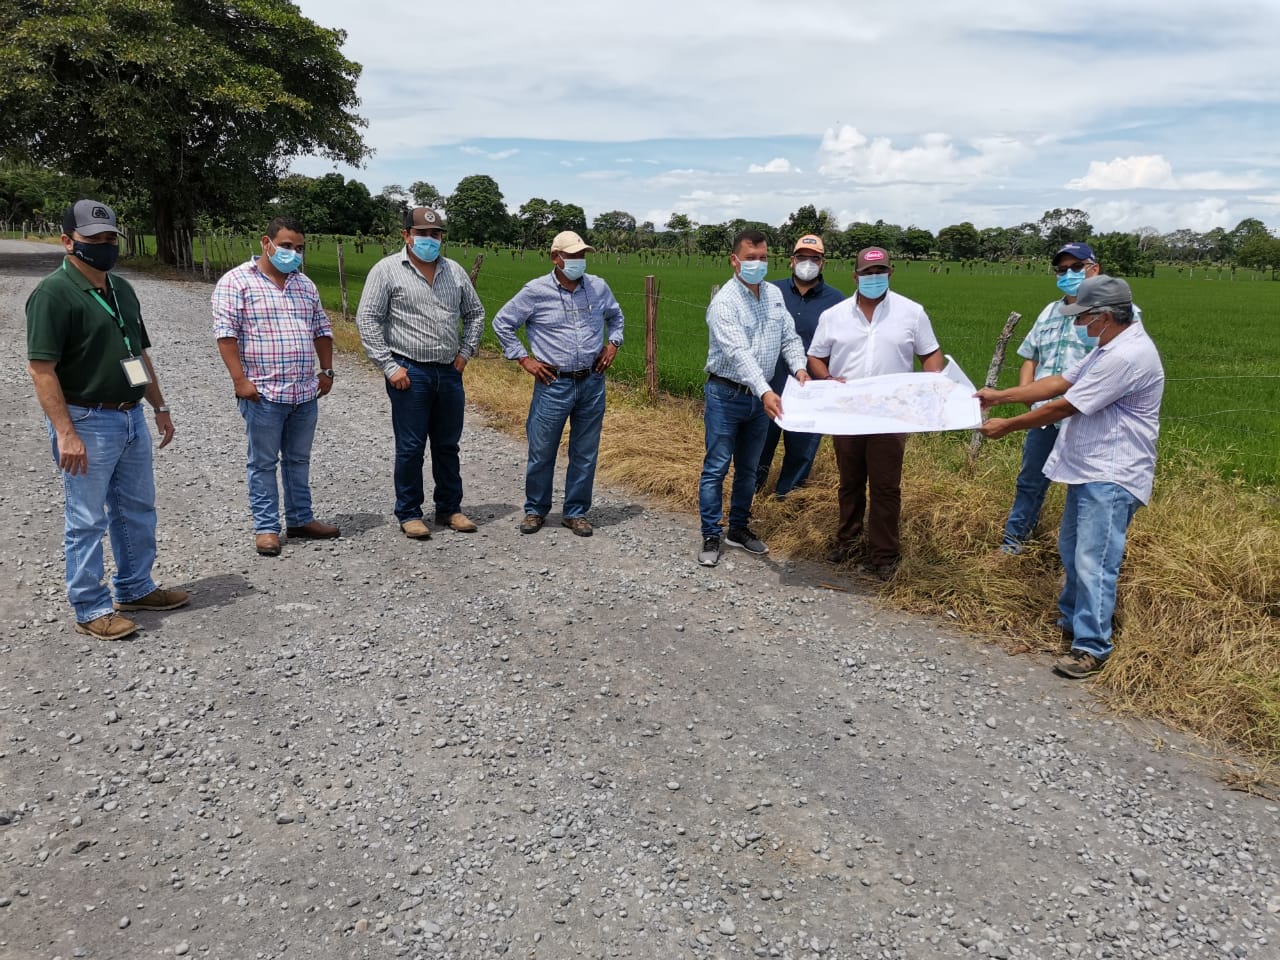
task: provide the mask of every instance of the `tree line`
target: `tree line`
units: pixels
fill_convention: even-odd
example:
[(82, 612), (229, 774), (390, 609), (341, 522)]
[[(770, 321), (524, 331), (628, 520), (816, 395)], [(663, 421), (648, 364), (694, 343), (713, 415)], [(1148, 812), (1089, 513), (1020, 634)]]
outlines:
[(265, 217), (281, 212), (298, 217), (313, 232), (347, 236), (385, 237), (395, 233), (408, 206), (425, 204), (445, 210), (454, 241), (540, 249), (560, 230), (573, 229), (610, 252), (726, 253), (733, 235), (747, 226), (764, 231), (775, 248), (785, 248), (806, 232), (822, 235), (830, 256), (847, 257), (864, 246), (879, 245), (902, 257), (992, 261), (1043, 258), (1069, 240), (1088, 240), (1115, 273), (1142, 274), (1159, 261), (1280, 268), (1280, 243), (1258, 219), (1245, 219), (1231, 229), (1095, 233), (1084, 210), (1050, 209), (1037, 222), (981, 229), (966, 221), (931, 231), (883, 222), (840, 225), (832, 211), (805, 204), (778, 225), (740, 219), (703, 224), (678, 211), (660, 226), (616, 209), (589, 219), (580, 205), (534, 196), (511, 211), (492, 176), (465, 176), (447, 197), (426, 182), (385, 186), (377, 193), (337, 173), (308, 177), (288, 172), (291, 158), (312, 154), (357, 167), (370, 156), (355, 88), (362, 68), (340, 53), (346, 34), (309, 21), (290, 0), (203, 0), (199, 3), (118, 0), (0, 3), (0, 161), (0, 220), (55, 222), (68, 201), (90, 193), (112, 203), (127, 222), (152, 226), (161, 260), (176, 263), (182, 238), (207, 227), (259, 230)]

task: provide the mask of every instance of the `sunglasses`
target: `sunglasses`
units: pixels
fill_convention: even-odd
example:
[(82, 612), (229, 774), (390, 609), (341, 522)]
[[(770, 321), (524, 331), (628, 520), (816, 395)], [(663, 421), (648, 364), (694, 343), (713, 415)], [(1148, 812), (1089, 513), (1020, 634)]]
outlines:
[(1063, 275), (1070, 271), (1081, 271), (1086, 268), (1087, 264), (1082, 262), (1078, 262), (1074, 264), (1058, 265), (1052, 265), (1053, 272), (1058, 275)]

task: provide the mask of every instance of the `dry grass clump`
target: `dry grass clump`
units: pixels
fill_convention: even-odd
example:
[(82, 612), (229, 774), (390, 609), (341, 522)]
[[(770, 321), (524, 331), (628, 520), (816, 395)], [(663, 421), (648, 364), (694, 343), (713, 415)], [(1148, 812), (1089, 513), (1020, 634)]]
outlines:
[[(1134, 519), (1120, 583), (1115, 654), (1098, 682), (1117, 709), (1159, 719), (1208, 739), (1233, 741), (1273, 771), (1280, 760), (1280, 509), (1275, 497), (1224, 481), (1205, 467), (1183, 462), (1161, 463), (1154, 501)], [(1019, 437), (986, 444), (972, 476), (965, 469), (966, 436), (922, 435), (909, 439), (903, 486), (903, 562), (897, 577), (879, 590), (886, 604), (941, 615), (1016, 652), (1057, 652), (1061, 647), (1056, 605), (1061, 577), (1055, 542), (1063, 495), (1060, 486), (1051, 491), (1041, 522), (1042, 540), (1021, 557), (995, 553), (1012, 496), (1021, 448)], [(664, 396), (660, 412), (632, 388), (612, 384), (600, 456), (599, 475), (683, 510), (694, 511), (704, 446), (700, 402)], [(831, 544), (837, 522), (837, 474), (830, 442), (824, 440), (808, 485), (780, 502), (766, 495), (756, 499), (752, 526), (779, 554), (820, 561)], [(484, 408), (499, 427), (521, 434), (533, 380), (512, 363), (482, 356), (468, 369), (468, 399)]]

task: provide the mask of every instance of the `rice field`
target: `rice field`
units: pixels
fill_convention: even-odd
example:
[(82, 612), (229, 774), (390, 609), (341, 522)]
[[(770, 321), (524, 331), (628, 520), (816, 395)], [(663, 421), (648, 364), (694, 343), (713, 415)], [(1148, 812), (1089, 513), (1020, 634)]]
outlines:
[[(1220, 476), (1272, 487), (1280, 481), (1280, 284), (1253, 272), (1221, 273), (1168, 267), (1152, 278), (1134, 278), (1132, 285), (1148, 330), (1160, 348), (1168, 380), (1162, 414), (1162, 460), (1191, 458), (1211, 466)], [(1010, 345), (1001, 386), (1014, 384), (1019, 361), (1013, 352), (1038, 313), (1057, 294), (1051, 272), (996, 264), (972, 273), (957, 264), (899, 261), (892, 288), (926, 305), (941, 344), (977, 384), (985, 375), (998, 334), (1011, 310), (1023, 314)], [(676, 394), (700, 395), (707, 348), (705, 310), (713, 286), (732, 275), (726, 257), (642, 258), (596, 254), (589, 257), (589, 270), (607, 279), (627, 318), (627, 341), (613, 368), (621, 380), (644, 380), (644, 276), (651, 273), (659, 278), (658, 363), (661, 387)], [(487, 250), (476, 287), (490, 317), (528, 280), (550, 268), (544, 254)], [(327, 307), (341, 307), (333, 244), (309, 245), (307, 271), (320, 286)], [(367, 245), (362, 256), (347, 245), (345, 254), (350, 310), (358, 303), (360, 280), (382, 253), (380, 245)], [(852, 291), (851, 263), (833, 261), (827, 265), (826, 280), (847, 293)], [(445, 252), (469, 269), (480, 250), (453, 247)], [(786, 259), (771, 263), (770, 277), (787, 276)], [(487, 332), (486, 343), (497, 346)]]

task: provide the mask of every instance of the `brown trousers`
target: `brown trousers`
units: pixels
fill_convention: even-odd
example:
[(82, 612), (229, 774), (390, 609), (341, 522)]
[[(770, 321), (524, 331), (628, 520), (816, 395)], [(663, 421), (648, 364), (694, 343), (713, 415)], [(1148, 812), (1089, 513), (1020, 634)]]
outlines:
[[(901, 478), (907, 434), (882, 434), (861, 436), (834, 436), (833, 441), (840, 480), (838, 493), (840, 517), (837, 544), (852, 546), (859, 537), (865, 535), (870, 561), (878, 565), (890, 564), (898, 560), (900, 553)], [(868, 511), (868, 485), (871, 493)]]

